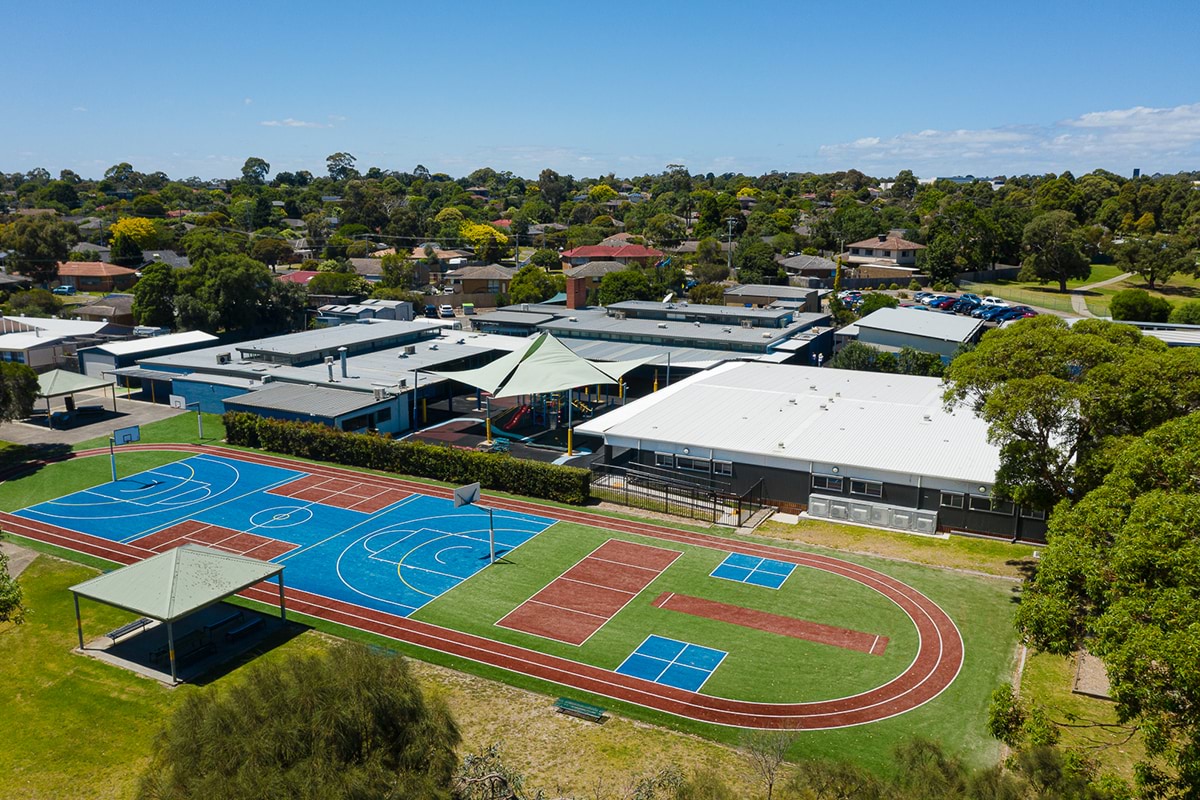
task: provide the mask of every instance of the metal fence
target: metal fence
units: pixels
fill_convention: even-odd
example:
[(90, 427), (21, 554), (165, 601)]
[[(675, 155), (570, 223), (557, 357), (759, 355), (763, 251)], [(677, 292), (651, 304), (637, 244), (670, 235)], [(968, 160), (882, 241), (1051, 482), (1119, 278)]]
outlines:
[(696, 483), (684, 481), (671, 474), (655, 472), (652, 468), (620, 466), (609, 464), (592, 464), (591, 495), (597, 499), (639, 509), (664, 513), (731, 527), (741, 527), (766, 517), (761, 512), (768, 508), (764, 501), (762, 479), (741, 495), (733, 494), (729, 486), (714, 482)]

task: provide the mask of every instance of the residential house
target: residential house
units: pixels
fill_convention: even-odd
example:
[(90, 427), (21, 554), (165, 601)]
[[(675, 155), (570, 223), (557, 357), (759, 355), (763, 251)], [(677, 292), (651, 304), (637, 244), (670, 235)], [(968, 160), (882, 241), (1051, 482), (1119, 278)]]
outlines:
[(599, 245), (583, 246), (564, 251), (560, 255), (564, 270), (594, 261), (611, 260), (627, 265), (633, 264), (648, 265), (655, 263), (665, 255), (662, 251), (642, 245), (627, 244), (617, 247), (607, 247)]
[(790, 277), (812, 277), (824, 279), (833, 278), (836, 271), (836, 263), (829, 259), (813, 255), (798, 254), (790, 256), (779, 261), (780, 266), (787, 272)]
[(110, 294), (90, 304), (69, 310), (71, 315), (80, 319), (92, 321), (109, 322), (120, 325), (134, 326), (136, 322), (132, 309), (134, 296), (130, 294)]
[(939, 355), (947, 363), (961, 347), (978, 342), (986, 328), (983, 321), (967, 316), (950, 315), (913, 308), (882, 308), (837, 331), (834, 339), (841, 345), (853, 339), (881, 350), (896, 352), (906, 347)]
[(79, 291), (94, 292), (110, 292), (127, 290), (135, 284), (139, 275), (135, 270), (100, 261), (90, 262), (69, 262), (61, 262), (58, 267), (59, 284), (73, 286)]
[(612, 272), (617, 272), (627, 269), (629, 265), (613, 260), (600, 260), (589, 262), (581, 266), (569, 268), (564, 273), (566, 280), (567, 308), (581, 308), (589, 305), (590, 299), (594, 297), (604, 276)]
[(896, 230), (888, 233), (850, 244), (842, 257), (847, 262), (852, 265), (904, 266), (909, 267), (915, 266), (918, 251), (926, 249), (925, 245), (903, 239)]
[(475, 266), (457, 267), (443, 274), (445, 283), (451, 287), (456, 294), (492, 294), (507, 293), (512, 277), (516, 274), (516, 269), (496, 264), (490, 264), (483, 266)]

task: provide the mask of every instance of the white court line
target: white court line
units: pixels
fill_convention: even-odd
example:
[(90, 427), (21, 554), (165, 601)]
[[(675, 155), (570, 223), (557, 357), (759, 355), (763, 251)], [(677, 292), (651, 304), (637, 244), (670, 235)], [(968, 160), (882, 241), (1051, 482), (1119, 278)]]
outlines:
[(521, 605), (530, 604), (543, 606), (548, 608), (552, 608), (570, 613), (583, 615), (607, 621), (612, 618), (606, 616), (593, 613), (565, 607), (531, 598)]
[(599, 588), (624, 594), (637, 594), (637, 592), (632, 592), (607, 585), (599, 584), (568, 577), (564, 575), (560, 575), (558, 579), (561, 580)]
[(663, 570), (643, 565), (633, 564), (627, 563), (592, 555), (591, 558), (595, 560), (634, 569), (638, 569), (650, 572), (661, 573)]
[(404, 505), (418, 498), (420, 495), (413, 494), (395, 504), (372, 515), (350, 527), (342, 530), (312, 544), (291, 551), (274, 563), (281, 563), (291, 557), (300, 554), (329, 542), (351, 531), (376, 519), (380, 516)]

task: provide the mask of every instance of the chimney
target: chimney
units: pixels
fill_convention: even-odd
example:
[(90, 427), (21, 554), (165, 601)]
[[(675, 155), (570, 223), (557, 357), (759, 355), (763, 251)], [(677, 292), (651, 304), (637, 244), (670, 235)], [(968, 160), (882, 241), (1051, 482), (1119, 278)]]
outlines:
[(881, 242), (885, 242), (887, 238), (886, 234), (880, 234), (882, 235), (878, 235), (878, 241)]
[(341, 374), (344, 379), (348, 378), (347, 349), (344, 345), (337, 349), (340, 355), (341, 367)]
[(589, 279), (581, 277), (572, 277), (567, 279), (566, 284), (566, 307), (569, 309), (575, 309), (587, 307), (587, 291)]

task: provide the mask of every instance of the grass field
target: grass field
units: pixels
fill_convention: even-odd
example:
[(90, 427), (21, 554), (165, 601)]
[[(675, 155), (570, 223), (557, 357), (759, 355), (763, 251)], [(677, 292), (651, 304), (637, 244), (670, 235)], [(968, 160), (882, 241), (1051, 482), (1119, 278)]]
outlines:
[[(74, 614), (67, 587), (97, 574), (94, 568), (45, 556), (38, 558), (20, 578), (31, 613), (25, 626), (0, 626), (0, 690), (7, 701), (0, 705), (0, 730), (6, 731), (5, 747), (0, 749), (0, 797), (117, 800), (131, 798), (161, 723), (183, 697), (197, 688), (186, 684), (173, 690), (96, 660), (74, 655)], [(425, 688), (446, 699), (462, 731), (464, 753), (501, 741), (509, 763), (529, 776), (531, 785), (585, 794), (597, 785), (622, 786), (633, 776), (650, 773), (673, 764), (689, 772), (699, 769), (717, 770), (744, 797), (755, 791), (742, 756), (726, 747), (692, 736), (617, 718), (599, 726), (555, 714), (544, 696), (443, 667), (415, 662), (415, 671)], [(272, 659), (327, 648), (332, 639), (313, 630), (259, 656)], [(87, 609), (89, 631), (102, 631), (123, 621), (128, 615), (93, 604)], [(245, 670), (238, 668), (211, 684), (218, 689), (242, 679)]]
[[(203, 419), (204, 439), (199, 439), (195, 413), (185, 413), (142, 426), (140, 430), (141, 443), (182, 443), (195, 444), (221, 441), (226, 434), (221, 415), (208, 413), (202, 414)], [(78, 443), (72, 448), (77, 451), (109, 446), (108, 435)]]

